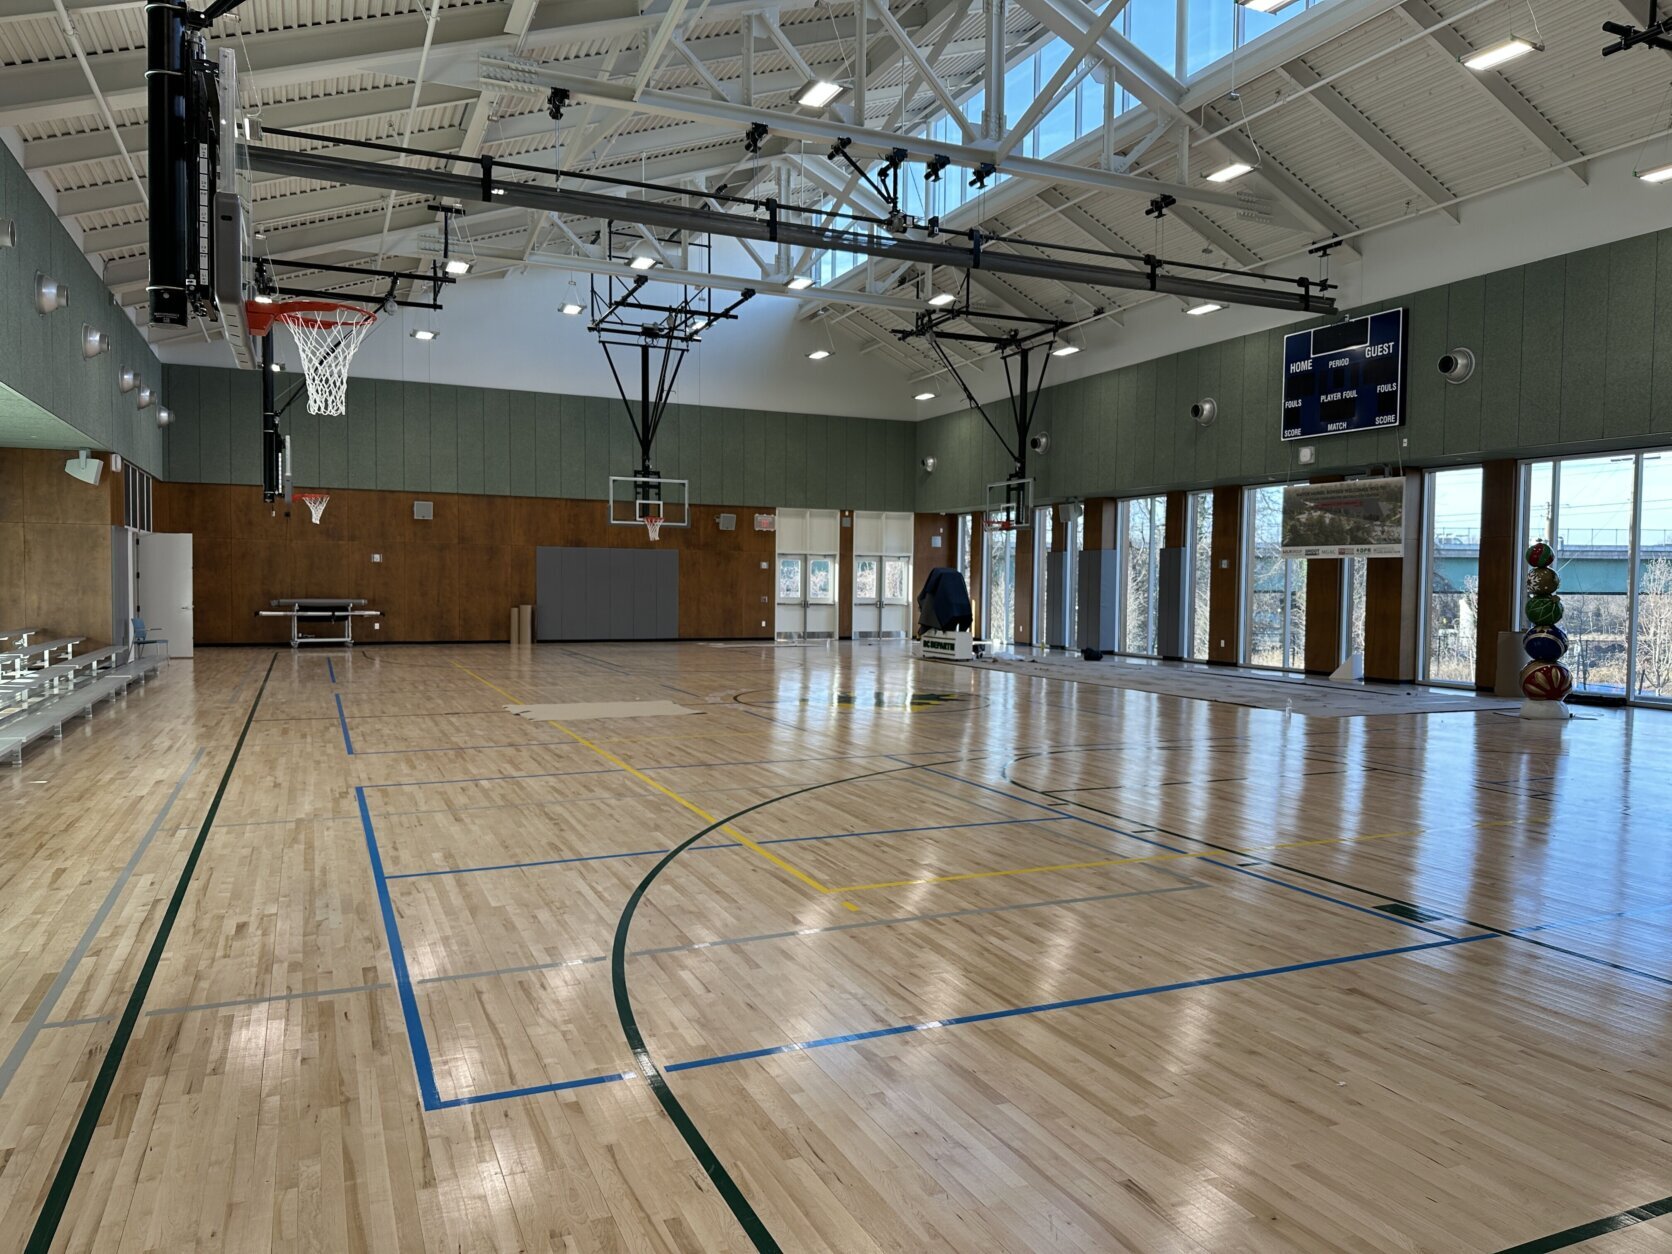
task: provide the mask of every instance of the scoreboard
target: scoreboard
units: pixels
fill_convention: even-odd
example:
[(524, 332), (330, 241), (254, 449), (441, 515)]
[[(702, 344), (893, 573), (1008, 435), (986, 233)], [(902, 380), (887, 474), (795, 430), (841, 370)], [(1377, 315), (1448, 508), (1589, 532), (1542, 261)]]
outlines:
[(1282, 437), (1286, 441), (1399, 425), (1403, 418), (1403, 390), (1405, 382), (1405, 309), (1400, 308), (1285, 336)]

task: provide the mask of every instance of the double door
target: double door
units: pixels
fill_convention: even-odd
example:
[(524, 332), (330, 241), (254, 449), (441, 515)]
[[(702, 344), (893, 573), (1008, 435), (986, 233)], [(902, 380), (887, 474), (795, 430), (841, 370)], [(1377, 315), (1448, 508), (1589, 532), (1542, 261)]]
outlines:
[(912, 629), (912, 570), (913, 518), (911, 514), (856, 511), (853, 517), (854, 558), (852, 584), (852, 636), (856, 639), (878, 638), (899, 639), (908, 637)]
[(777, 516), (775, 637), (782, 640), (835, 639), (838, 629), (838, 581), (840, 516), (837, 510), (779, 509)]

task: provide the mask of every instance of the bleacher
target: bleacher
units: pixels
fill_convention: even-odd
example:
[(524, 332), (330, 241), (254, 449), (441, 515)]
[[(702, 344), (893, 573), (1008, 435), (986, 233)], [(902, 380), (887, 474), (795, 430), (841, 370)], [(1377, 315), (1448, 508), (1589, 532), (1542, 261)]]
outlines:
[(30, 744), (49, 735), (61, 740), (65, 723), (76, 717), (91, 718), (97, 703), (123, 696), (131, 685), (157, 673), (166, 660), (166, 648), (159, 653), (147, 649), (147, 642), (141, 629), (132, 644), (81, 649), (83, 637), (52, 637), (40, 628), (0, 629), (0, 752), (14, 767), (22, 764), (23, 752)]

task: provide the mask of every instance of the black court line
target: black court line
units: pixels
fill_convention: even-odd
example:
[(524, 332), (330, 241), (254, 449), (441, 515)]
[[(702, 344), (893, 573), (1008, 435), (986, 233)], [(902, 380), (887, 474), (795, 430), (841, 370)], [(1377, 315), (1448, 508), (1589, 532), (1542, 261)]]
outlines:
[(186, 858), (168, 904), (79, 1117), (25, 1247), (25, 1254), (48, 1254), (54, 1242), (89, 1147), (128, 1046), (196, 866), (278, 658), (275, 651), (250, 708), (195, 841)]
[(1672, 1214), (1672, 1196), (1501, 1250), (1496, 1254), (1547, 1254)]
[(782, 1249), (666, 1082), (664, 1074), (651, 1055), (637, 1023), (627, 979), (628, 937), (639, 903), (658, 876), (680, 854), (720, 828), (767, 806), (824, 788), (907, 772), (948, 762), (903, 765), (809, 785), (752, 804), (715, 821), (670, 849), (636, 886), (618, 919), (610, 958), (612, 989), (619, 1022), (640, 1075), (645, 1079), (663, 1109), (760, 1254), (782, 1254)]

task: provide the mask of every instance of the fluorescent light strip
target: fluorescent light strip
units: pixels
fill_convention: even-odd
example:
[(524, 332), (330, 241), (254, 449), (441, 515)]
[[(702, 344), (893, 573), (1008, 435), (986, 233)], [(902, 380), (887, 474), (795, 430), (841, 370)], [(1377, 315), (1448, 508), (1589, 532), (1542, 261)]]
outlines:
[(1466, 68), (1477, 71), (1487, 71), (1535, 51), (1543, 51), (1543, 44), (1520, 36), (1512, 36), (1459, 59)]
[(841, 84), (822, 80), (816, 80), (807, 85), (797, 97), (797, 104), (812, 108), (823, 108), (836, 99), (845, 90)]
[(468, 274), (471, 269), (471, 263), (466, 260), (454, 258), (446, 261), (444, 268), (447, 275), (456, 277)]
[(929, 390), (915, 395), (914, 399), (921, 402), (934, 399), (937, 394)]
[(418, 329), (411, 332), (412, 338), (425, 342), (431, 341), (437, 338), (438, 332), (428, 329)]
[(1201, 316), (1220, 311), (1225, 307), (1221, 304), (1210, 302), (1189, 307), (1185, 312), (1192, 316)]
[(1667, 164), (1636, 173), (1636, 177), (1643, 182), (1653, 184), (1659, 184), (1672, 180), (1672, 164)]
[(1294, 0), (1238, 0), (1239, 4), (1251, 11), (1266, 14), (1275, 12), (1289, 5)]
[(947, 292), (939, 292), (928, 299), (927, 304), (932, 307), (940, 308), (952, 304), (956, 299), (955, 294)]
[(826, 359), (832, 355), (830, 351), (825, 349), (816, 349), (807, 354), (808, 359), (816, 361)]
[(797, 276), (790, 279), (786, 286), (791, 290), (803, 290), (812, 286), (814, 281), (809, 277), (805, 276)]
[(1253, 167), (1245, 163), (1239, 162), (1234, 162), (1206, 176), (1206, 181), (1212, 183), (1227, 183), (1252, 172)]
[(573, 316), (579, 315), (583, 308), (580, 304), (572, 302), (567, 302), (561, 306), (561, 311), (564, 315)]
[(646, 271), (655, 267), (658, 263), (658, 258), (648, 254), (641, 254), (633, 257), (629, 263), (631, 269), (642, 271)]

